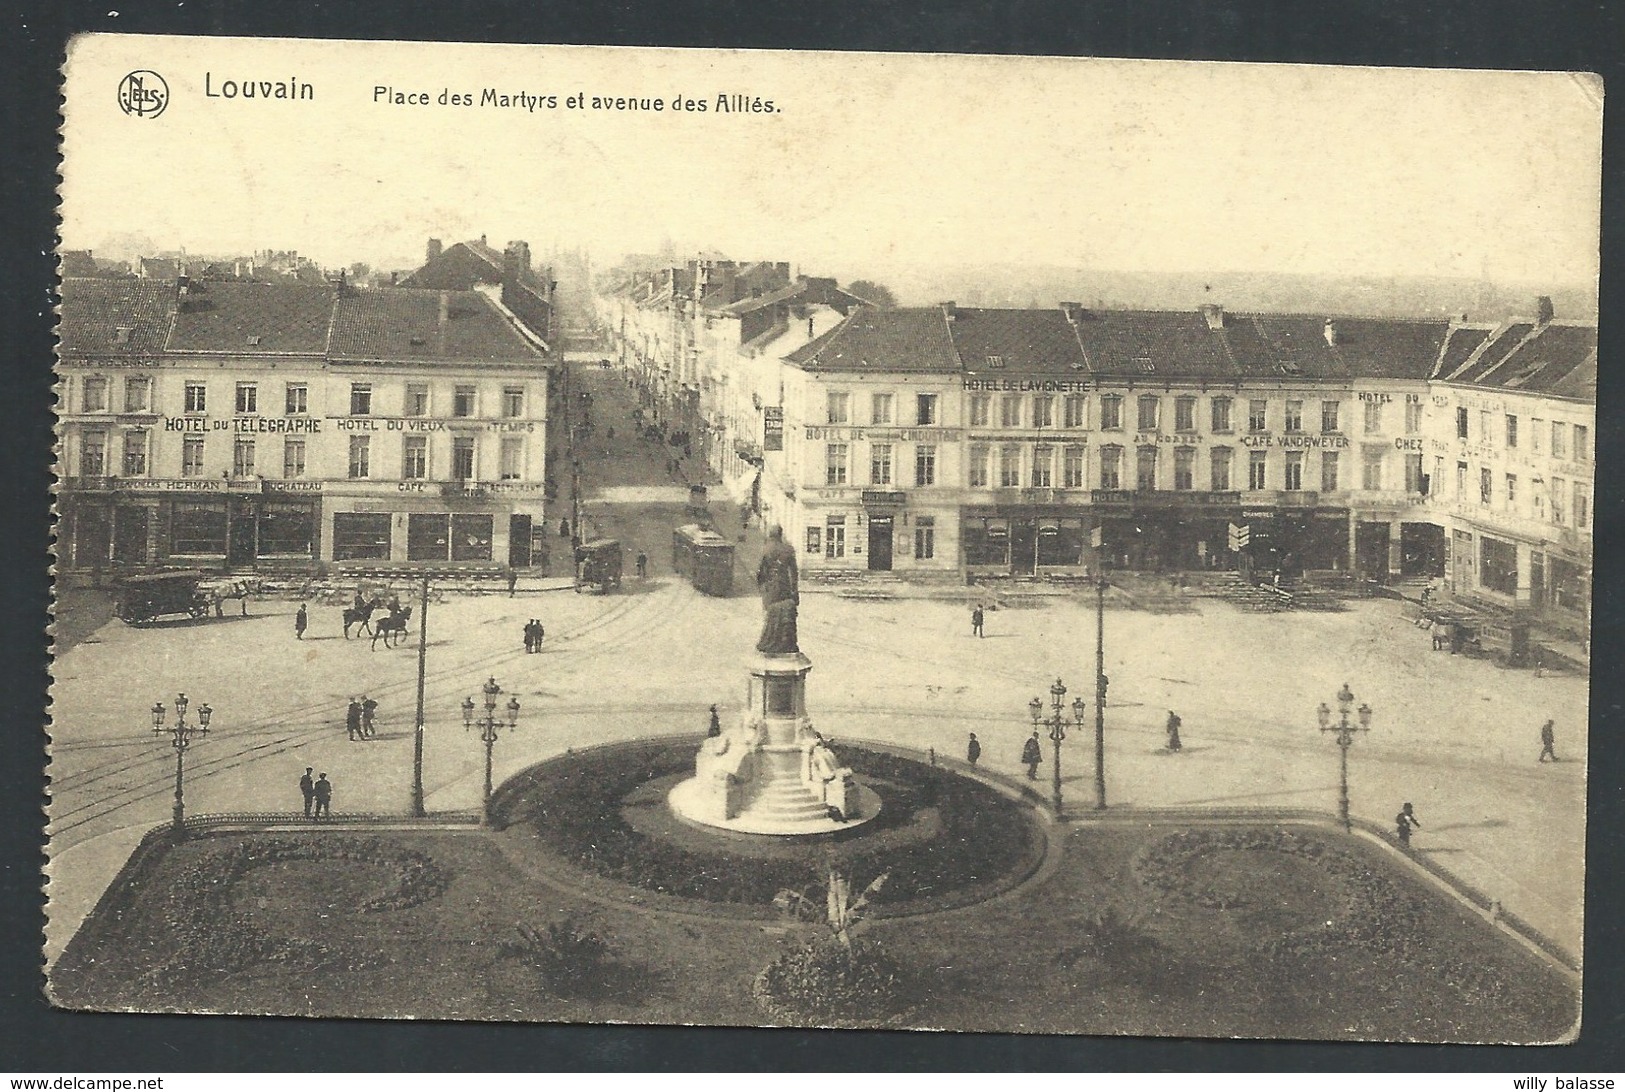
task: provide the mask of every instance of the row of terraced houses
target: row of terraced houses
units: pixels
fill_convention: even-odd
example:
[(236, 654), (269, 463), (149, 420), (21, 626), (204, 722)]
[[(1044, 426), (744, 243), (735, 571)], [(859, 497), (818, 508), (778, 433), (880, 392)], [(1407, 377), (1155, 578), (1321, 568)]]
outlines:
[[(1502, 322), (1230, 313), (1217, 305), (1187, 311), (1100, 310), (1064, 302), (1053, 309), (982, 309), (954, 305), (880, 310), (837, 290), (833, 281), (788, 277), (787, 266), (719, 267), (704, 261), (624, 279), (599, 298), (599, 325), (609, 334), (618, 362), (661, 405), (706, 439), (706, 457), (742, 505), (781, 525), (802, 552), (804, 569), (857, 569), (953, 574), (1089, 574), (1106, 568), (1144, 571), (1250, 568), (1288, 574), (1333, 572), (1388, 582), (1403, 577), (1443, 577), (1457, 594), (1584, 619), (1590, 595), (1597, 328), (1593, 323), (1564, 321), (1540, 298), (1531, 315)], [(768, 283), (739, 287), (744, 274), (786, 270)]]

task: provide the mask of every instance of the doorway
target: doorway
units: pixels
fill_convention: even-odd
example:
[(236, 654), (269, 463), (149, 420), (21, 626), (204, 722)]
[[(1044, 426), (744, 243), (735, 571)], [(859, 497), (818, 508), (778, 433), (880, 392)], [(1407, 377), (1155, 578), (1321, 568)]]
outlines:
[(508, 565), (515, 569), (528, 569), (532, 564), (531, 541), (531, 519), (530, 515), (514, 514), (510, 516)]
[(1012, 575), (1030, 575), (1035, 572), (1037, 539), (1037, 524), (1035, 519), (1011, 520), (1010, 535), (1010, 562)]
[(227, 563), (233, 568), (252, 566), (257, 555), (256, 542), (256, 514), (252, 506), (247, 504), (232, 504), (228, 534)]
[(890, 571), (893, 566), (893, 545), (894, 519), (891, 515), (883, 516), (870, 515), (869, 519), (868, 542), (868, 569), (874, 571)]
[(113, 560), (120, 562), (140, 563), (147, 560), (147, 551), (150, 510), (144, 507), (122, 507), (114, 510)]

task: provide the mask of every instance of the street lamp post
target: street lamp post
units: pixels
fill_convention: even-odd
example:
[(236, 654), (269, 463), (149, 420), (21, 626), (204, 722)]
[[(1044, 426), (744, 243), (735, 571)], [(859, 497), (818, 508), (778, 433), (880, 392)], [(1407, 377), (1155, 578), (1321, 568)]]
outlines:
[(1037, 697), (1032, 698), (1028, 706), (1034, 728), (1048, 727), (1053, 749), (1053, 803), (1057, 818), (1061, 816), (1063, 804), (1062, 793), (1061, 748), (1068, 728), (1081, 728), (1085, 723), (1087, 705), (1081, 697), (1074, 699), (1071, 707), (1073, 716), (1070, 721), (1065, 718), (1063, 711), (1063, 700), (1068, 690), (1058, 678), (1050, 689), (1050, 714), (1046, 719), (1042, 700)]
[(506, 719), (498, 714), (497, 699), (502, 690), (492, 677), (482, 688), (484, 715), (476, 720), (474, 699), (469, 695), (462, 704), (465, 729), (479, 727), (485, 750), (485, 761), (482, 812), (484, 822), (490, 823), (490, 804), (493, 788), (493, 748), (501, 728), (516, 728), (520, 707), (516, 696), (511, 696), (505, 707)]
[(421, 579), (418, 662), (417, 667), (416, 708), (413, 755), (413, 780), (411, 794), (411, 812), (414, 817), (425, 817), (425, 808), (423, 770), (425, 725), (425, 694), (429, 574), (426, 570)]
[[(1338, 723), (1332, 723), (1331, 710), (1324, 702), (1317, 707), (1317, 714), (1320, 730), (1336, 732), (1336, 741), (1340, 749), (1340, 777), (1339, 816), (1345, 831), (1351, 830), (1348, 772), (1348, 754), (1353, 741), (1353, 733), (1357, 731), (1368, 731), (1373, 711), (1367, 703), (1361, 703), (1357, 710), (1352, 710), (1355, 697), (1346, 682), (1336, 696), (1338, 707)], [(1351, 723), (1350, 717), (1351, 709), (1358, 717), (1358, 724)]]
[(176, 755), (175, 786), (172, 825), (177, 834), (183, 831), (185, 814), (183, 793), (184, 781), (184, 756), (194, 737), (208, 734), (212, 711), (208, 703), (197, 707), (197, 723), (189, 724), (186, 719), (189, 703), (187, 696), (181, 692), (175, 702), (176, 717), (173, 725), (165, 725), (166, 709), (162, 702), (155, 702), (150, 711), (154, 736), (161, 737), (167, 732)]
[(1102, 575), (1097, 582), (1097, 636), (1095, 718), (1095, 778), (1096, 810), (1104, 810), (1107, 806), (1104, 767), (1105, 750), (1104, 745), (1104, 714), (1107, 696), (1108, 678), (1104, 671), (1104, 598), (1109, 583)]

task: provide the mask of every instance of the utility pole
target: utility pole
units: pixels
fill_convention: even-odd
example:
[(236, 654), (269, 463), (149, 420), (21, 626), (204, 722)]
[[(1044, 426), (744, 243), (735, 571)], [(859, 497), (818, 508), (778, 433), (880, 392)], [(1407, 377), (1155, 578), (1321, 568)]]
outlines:
[(1104, 767), (1104, 713), (1107, 693), (1107, 677), (1104, 671), (1104, 598), (1108, 583), (1103, 575), (1097, 581), (1097, 641), (1096, 674), (1095, 764), (1096, 810), (1104, 810), (1107, 806)]
[(420, 594), (420, 637), (418, 659), (416, 697), (416, 716), (414, 740), (414, 759), (411, 811), (414, 818), (426, 816), (424, 797), (423, 762), (425, 727), (425, 692), (429, 575), (426, 570), (422, 575)]

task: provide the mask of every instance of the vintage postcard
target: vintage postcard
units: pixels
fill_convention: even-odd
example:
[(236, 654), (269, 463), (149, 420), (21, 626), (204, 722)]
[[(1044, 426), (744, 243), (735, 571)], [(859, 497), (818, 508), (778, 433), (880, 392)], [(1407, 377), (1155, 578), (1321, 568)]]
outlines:
[(1066, 1034), (1551, 1043), (1580, 1029), (1596, 399), (1602, 82), (1589, 74), (1334, 68), (1029, 57), (811, 53), (89, 35), (72, 42), (64, 72), (54, 675), (49, 742), (47, 993), (66, 1009), (480, 1020), (902, 1028)]

